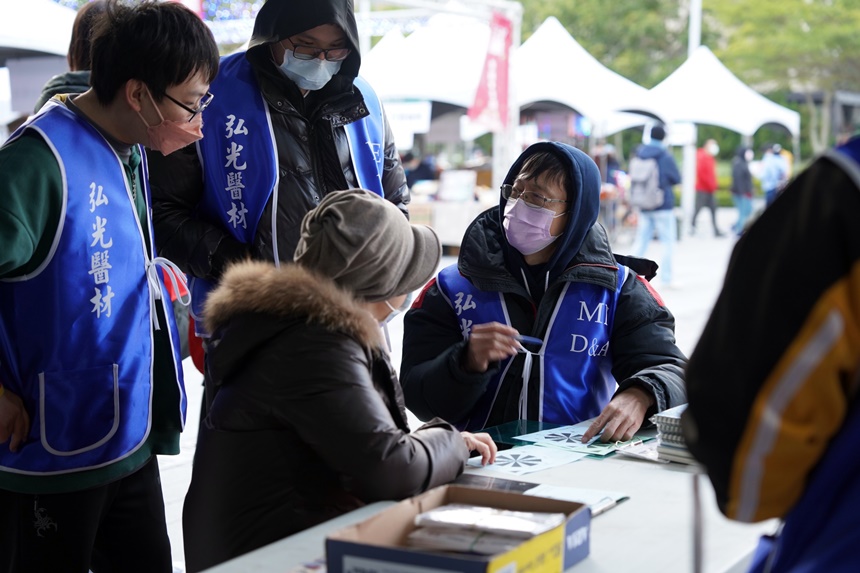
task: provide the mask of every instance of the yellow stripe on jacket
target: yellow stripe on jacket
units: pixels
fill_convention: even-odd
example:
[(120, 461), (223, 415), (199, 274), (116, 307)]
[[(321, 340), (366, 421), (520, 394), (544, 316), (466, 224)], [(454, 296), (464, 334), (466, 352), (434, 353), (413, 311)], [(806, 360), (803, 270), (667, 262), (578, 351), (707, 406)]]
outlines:
[(748, 522), (784, 516), (802, 494), (808, 473), (823, 455), (831, 439), (843, 422), (858, 368), (860, 347), (860, 263), (855, 263), (850, 275), (840, 280), (825, 292), (764, 384), (754, 404), (733, 461), (727, 515), (736, 520)]

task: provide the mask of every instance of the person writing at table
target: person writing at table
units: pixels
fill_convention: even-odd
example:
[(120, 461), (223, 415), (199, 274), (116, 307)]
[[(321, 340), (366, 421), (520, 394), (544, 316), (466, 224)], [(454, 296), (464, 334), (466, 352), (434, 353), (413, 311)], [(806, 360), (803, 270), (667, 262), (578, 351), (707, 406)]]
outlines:
[[(682, 373), (687, 360), (674, 342), (674, 317), (641, 273), (653, 275), (656, 265), (651, 261), (613, 255), (604, 228), (596, 222), (599, 209), (600, 173), (592, 159), (576, 148), (558, 142), (542, 142), (528, 147), (510, 168), (501, 190), (500, 205), (477, 216), (465, 233), (457, 264), (444, 268), (424, 290), (405, 318), (401, 375), (407, 407), (421, 419), (439, 416), (471, 431), (523, 418), (567, 425), (596, 417), (582, 439), (586, 441), (602, 431), (602, 441), (629, 440), (651, 414), (685, 402)], [(519, 334), (540, 339), (536, 344), (516, 340)]]
[(191, 482), (182, 514), (187, 570), (199, 571), (372, 502), (405, 498), (453, 480), (462, 472), (470, 451), (479, 451), (485, 464), (495, 461), (496, 446), (487, 434), (462, 433), (438, 418), (410, 433), (401, 391), (380, 327), (412, 293), (433, 276), (441, 256), (441, 244), (430, 227), (411, 225), (396, 206), (372, 192), (356, 189), (330, 193), (304, 217), (294, 263), (278, 268), (267, 262), (242, 262), (229, 269), (206, 303), (206, 323), (213, 335), (210, 366), (215, 392), (210, 410), (200, 429)]

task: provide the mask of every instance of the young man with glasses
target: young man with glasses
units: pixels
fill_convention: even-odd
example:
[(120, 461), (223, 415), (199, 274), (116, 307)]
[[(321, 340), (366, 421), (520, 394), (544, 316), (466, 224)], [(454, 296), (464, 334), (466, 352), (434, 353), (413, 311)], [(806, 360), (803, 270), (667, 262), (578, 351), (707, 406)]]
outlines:
[(640, 273), (654, 276), (653, 262), (613, 255), (605, 230), (598, 223), (600, 176), (597, 166), (585, 153), (567, 145), (548, 141), (530, 146), (513, 164), (501, 189), (500, 206), (479, 215), (466, 231), (457, 264), (444, 268), (426, 288), (405, 317), (401, 378), (407, 407), (423, 421), (438, 416), (456, 423), (460, 429), (472, 431), (519, 419), (571, 424), (597, 417), (583, 437), (583, 442), (602, 432), (601, 441), (628, 440), (651, 414), (684, 402), (683, 371), (686, 360), (674, 341), (674, 318)]
[(159, 270), (176, 266), (155, 254), (149, 208), (145, 146), (165, 154), (200, 138), (200, 112), (219, 64), (218, 49), (204, 22), (181, 4), (145, 1), (132, 4), (109, 0), (92, 33), (91, 89), (78, 96), (57, 95), (0, 147), (0, 354), (0, 572), (37, 571), (170, 573), (172, 563), (156, 454), (177, 454), (186, 409), (177, 333)]

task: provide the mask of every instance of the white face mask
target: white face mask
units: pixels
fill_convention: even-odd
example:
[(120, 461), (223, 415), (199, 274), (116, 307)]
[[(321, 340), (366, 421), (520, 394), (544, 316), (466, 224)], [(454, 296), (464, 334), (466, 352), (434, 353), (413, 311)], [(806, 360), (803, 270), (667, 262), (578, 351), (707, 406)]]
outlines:
[(715, 157), (719, 154), (720, 149), (718, 144), (714, 143), (710, 144), (709, 144), (707, 148), (707, 152), (711, 155)]
[(400, 306), (396, 308), (391, 305), (387, 300), (383, 302), (386, 304), (391, 311), (382, 322), (382, 324), (387, 324), (397, 316), (410, 308), (414, 299), (414, 292), (410, 292), (406, 297), (404, 301)]
[(303, 60), (296, 58), (292, 50), (285, 50), (284, 60), (280, 67), (281, 71), (300, 88), (313, 91), (318, 90), (325, 86), (340, 69), (343, 61), (330, 61), (319, 58), (308, 60)]

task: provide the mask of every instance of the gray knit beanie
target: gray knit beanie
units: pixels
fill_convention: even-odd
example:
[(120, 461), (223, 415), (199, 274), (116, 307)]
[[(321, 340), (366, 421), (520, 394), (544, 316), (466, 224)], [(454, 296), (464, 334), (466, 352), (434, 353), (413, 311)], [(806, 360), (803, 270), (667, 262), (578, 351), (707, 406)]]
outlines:
[(395, 205), (375, 194), (360, 188), (329, 193), (316, 208), (306, 214), (301, 225), (301, 234), (294, 256), (294, 262), (331, 278), (340, 286), (352, 292), (357, 298), (371, 302), (383, 301), (399, 295), (407, 294), (423, 286), (434, 274), (441, 257), (441, 245), (435, 232), (429, 227), (411, 224)]

